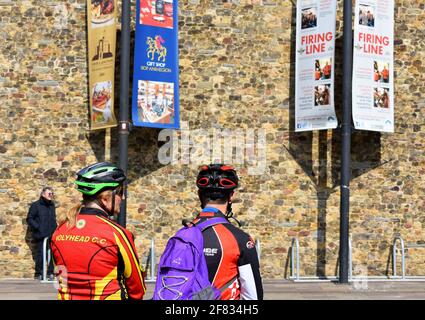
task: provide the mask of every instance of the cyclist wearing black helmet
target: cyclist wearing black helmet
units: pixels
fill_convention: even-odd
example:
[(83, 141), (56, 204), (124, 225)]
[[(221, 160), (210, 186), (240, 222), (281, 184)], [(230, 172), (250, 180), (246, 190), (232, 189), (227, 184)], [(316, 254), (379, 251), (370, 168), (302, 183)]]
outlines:
[[(259, 267), (259, 262), (254, 241), (247, 233), (230, 223), (223, 223), (203, 230), (204, 246), (204, 254), (206, 258), (210, 282), (221, 291), (221, 300), (263, 300), (263, 290)], [(232, 201), (234, 190), (238, 187), (239, 179), (233, 167), (220, 164), (213, 164), (201, 167), (197, 180), (198, 193), (201, 204), (202, 211), (192, 223), (197, 224), (213, 217), (232, 217)]]
[(134, 243), (133, 235), (129, 231), (112, 221), (111, 217), (119, 213), (121, 201), (125, 195), (124, 184), (126, 177), (123, 171), (111, 163), (101, 162), (87, 167), (79, 171), (75, 182), (77, 189), (84, 195), (81, 203), (69, 211), (52, 237), (51, 247), (57, 271), (57, 276), (59, 283), (58, 298), (63, 300), (74, 299), (90, 299), (95, 300), (112, 299), (116, 300), (127, 299), (142, 299), (146, 290)]

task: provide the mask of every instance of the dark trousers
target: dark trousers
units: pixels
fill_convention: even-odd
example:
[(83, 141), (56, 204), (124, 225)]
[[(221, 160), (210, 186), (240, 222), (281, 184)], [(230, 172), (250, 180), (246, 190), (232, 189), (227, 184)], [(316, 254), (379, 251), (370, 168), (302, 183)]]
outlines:
[[(43, 245), (44, 239), (40, 240), (37, 240), (36, 245), (37, 254), (35, 264), (35, 272), (36, 276), (41, 275), (43, 275)], [(50, 262), (47, 269), (47, 275), (52, 274), (54, 269), (53, 264), (53, 257), (51, 257)], [(50, 246), (50, 238), (47, 242), (47, 250), (49, 250)], [(48, 251), (46, 251), (46, 260), (48, 257)]]

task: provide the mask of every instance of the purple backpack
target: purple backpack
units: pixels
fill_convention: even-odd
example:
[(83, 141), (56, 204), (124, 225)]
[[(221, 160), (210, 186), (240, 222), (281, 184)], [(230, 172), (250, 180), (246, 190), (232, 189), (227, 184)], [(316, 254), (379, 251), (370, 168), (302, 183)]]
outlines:
[(211, 218), (195, 226), (181, 228), (175, 235), (168, 240), (166, 247), (160, 259), (158, 267), (156, 283), (152, 300), (215, 300), (220, 298), (220, 291), (211, 284), (208, 277), (208, 271), (205, 257), (203, 251), (203, 240), (202, 231), (217, 224), (228, 223), (228, 221), (224, 218), (215, 217), (217, 218)]

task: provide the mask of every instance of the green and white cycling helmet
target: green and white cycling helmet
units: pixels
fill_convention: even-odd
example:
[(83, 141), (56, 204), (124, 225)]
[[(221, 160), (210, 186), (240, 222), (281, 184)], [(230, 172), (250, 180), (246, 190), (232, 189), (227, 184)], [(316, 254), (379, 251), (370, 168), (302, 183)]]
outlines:
[(75, 182), (74, 182), (77, 186), (77, 190), (86, 195), (92, 196), (97, 194), (105, 190), (109, 189), (109, 190), (118, 188), (126, 179), (124, 171), (113, 164), (108, 162), (101, 162), (86, 167), (77, 172), (77, 178)]

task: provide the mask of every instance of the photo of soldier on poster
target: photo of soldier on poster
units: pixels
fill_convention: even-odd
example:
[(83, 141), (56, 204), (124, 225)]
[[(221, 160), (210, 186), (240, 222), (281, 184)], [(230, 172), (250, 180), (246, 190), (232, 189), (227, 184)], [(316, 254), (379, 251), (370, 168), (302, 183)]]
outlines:
[(389, 83), (390, 73), (389, 63), (388, 62), (380, 61), (376, 61), (375, 59), (374, 64), (374, 81), (376, 82), (385, 83)]
[(360, 4), (359, 7), (359, 25), (371, 27), (374, 27), (375, 21), (375, 10), (373, 6), (364, 4)]
[(317, 9), (313, 7), (309, 7), (309, 8), (302, 9), (301, 18), (301, 29), (306, 29), (310, 28), (317, 27)]
[(387, 109), (390, 107), (389, 96), (389, 88), (375, 87), (374, 90), (374, 100), (373, 98), (375, 108), (383, 108)]
[(332, 59), (333, 58), (329, 57), (328, 58), (318, 59), (315, 60), (315, 79), (316, 81), (329, 79), (331, 78), (332, 70)]
[(326, 106), (330, 105), (330, 92), (331, 84), (325, 84), (321, 85), (315, 86), (314, 93), (314, 106)]

